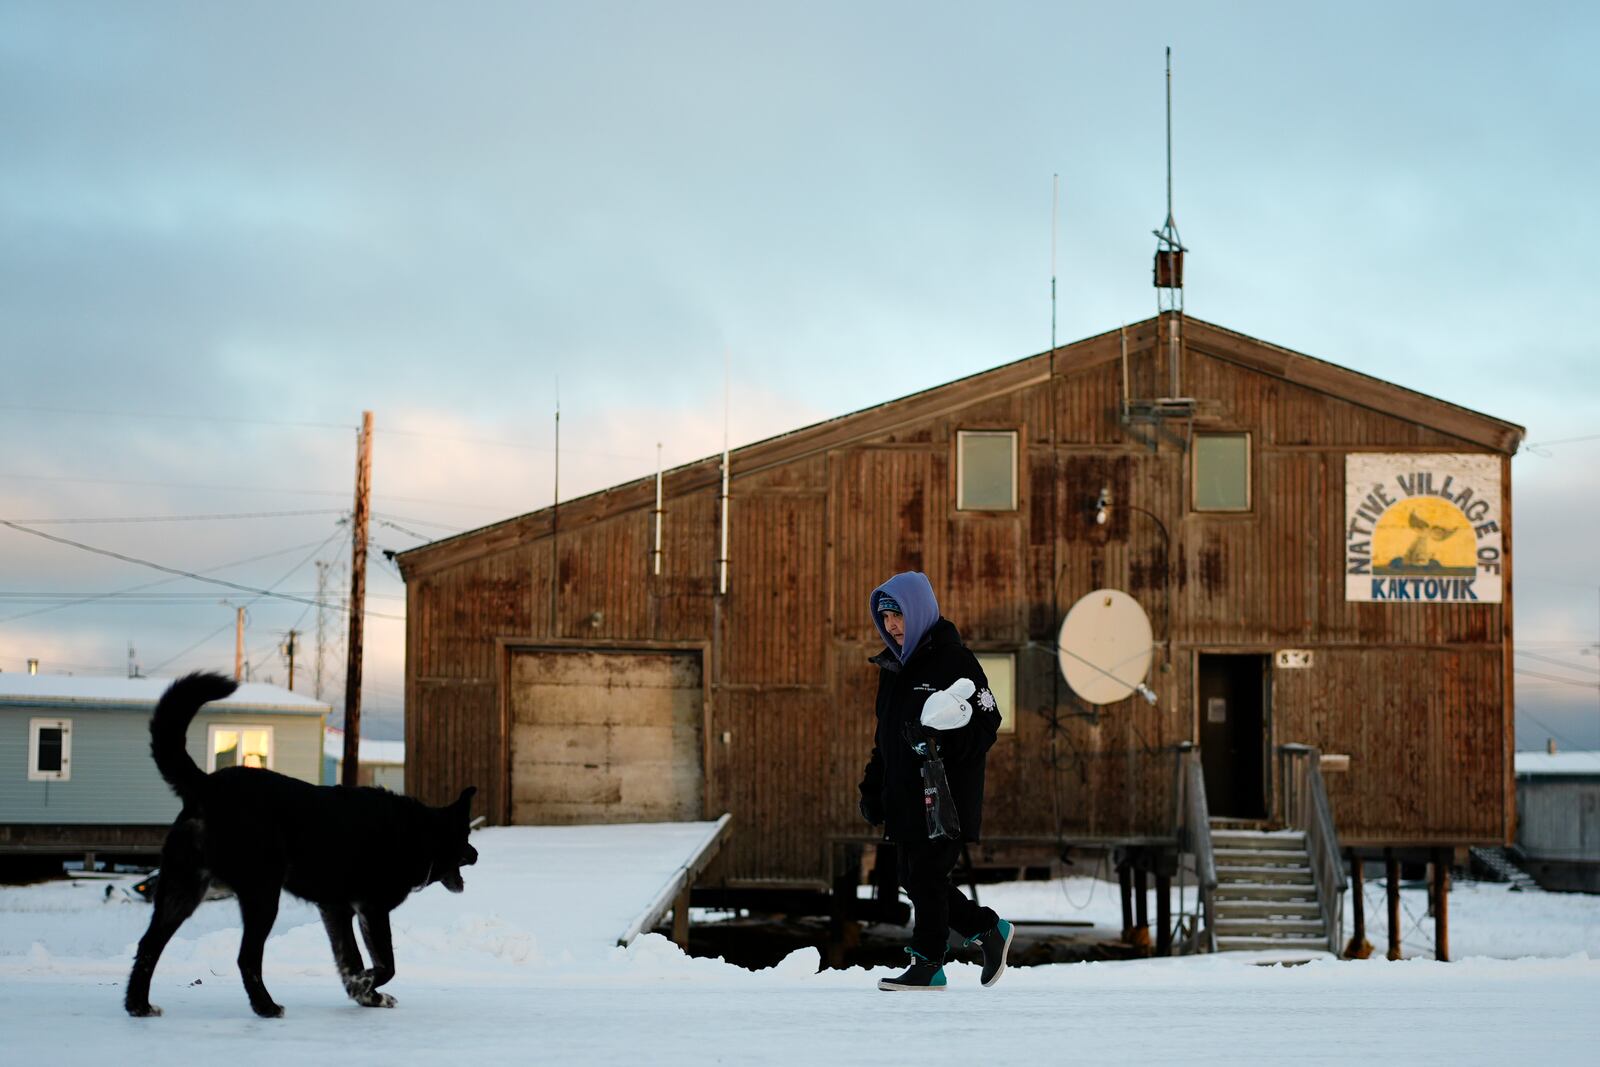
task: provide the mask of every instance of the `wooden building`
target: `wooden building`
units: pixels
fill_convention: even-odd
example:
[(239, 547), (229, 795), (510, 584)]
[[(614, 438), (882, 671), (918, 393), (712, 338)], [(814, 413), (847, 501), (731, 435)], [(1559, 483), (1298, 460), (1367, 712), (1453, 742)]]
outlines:
[[(642, 479), (399, 554), (407, 591), (406, 780), (415, 794), (438, 803), (477, 783), (479, 810), (495, 823), (707, 818), (731, 812), (734, 832), (710, 878), (726, 885), (824, 883), (830, 876), (833, 840), (862, 835), (855, 787), (871, 745), (876, 635), (867, 614), (868, 591), (898, 570), (926, 571), (946, 614), (983, 659), (1008, 718), (989, 763), (985, 833), (994, 840), (1126, 847), (1175, 840), (1181, 746), (1199, 746), (1211, 813), (1271, 825), (1283, 809), (1278, 747), (1293, 741), (1327, 753), (1327, 792), (1343, 846), (1425, 848), (1508, 842), (1513, 827), (1510, 465), (1521, 427), (1191, 318), (1167, 314), (731, 452), (726, 501), (720, 455), (665, 472)], [(1150, 616), (1156, 645), (1149, 683), (1158, 699), (1086, 706), (1059, 680), (1056, 632), (1075, 600), (1102, 587), (1128, 591)]]

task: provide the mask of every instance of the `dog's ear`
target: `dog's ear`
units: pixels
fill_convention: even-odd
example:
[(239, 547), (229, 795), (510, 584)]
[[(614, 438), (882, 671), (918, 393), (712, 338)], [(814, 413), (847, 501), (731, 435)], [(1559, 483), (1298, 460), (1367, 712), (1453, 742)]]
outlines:
[(472, 798), (477, 794), (477, 786), (470, 786), (464, 789), (453, 806), (465, 809), (470, 812)]

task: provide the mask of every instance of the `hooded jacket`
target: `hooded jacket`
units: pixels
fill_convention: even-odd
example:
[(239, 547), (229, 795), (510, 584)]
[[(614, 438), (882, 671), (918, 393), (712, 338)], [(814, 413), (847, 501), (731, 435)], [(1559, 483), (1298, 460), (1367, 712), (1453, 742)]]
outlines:
[[(873, 591), (869, 604), (886, 648), (870, 660), (879, 667), (874, 747), (859, 787), (865, 806), (882, 813), (886, 837), (901, 844), (928, 841), (923, 805), (922, 758), (911, 749), (913, 739), (926, 735), (936, 740), (961, 823), (961, 841), (976, 842), (981, 832), (986, 755), (995, 739), (1001, 717), (977, 658), (964, 645), (955, 626), (939, 614), (930, 583), (922, 573), (899, 574)], [(965, 677), (977, 687), (971, 701), (973, 713), (966, 725), (952, 730), (929, 730), (919, 723), (927, 697), (950, 686)], [(876, 608), (885, 593), (899, 603), (907, 626), (903, 648), (884, 631)]]

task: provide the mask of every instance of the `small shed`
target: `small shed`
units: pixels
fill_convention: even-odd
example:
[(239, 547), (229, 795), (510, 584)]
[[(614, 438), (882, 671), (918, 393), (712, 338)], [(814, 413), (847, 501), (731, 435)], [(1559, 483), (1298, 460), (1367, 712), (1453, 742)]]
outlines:
[(1600, 893), (1600, 751), (1516, 752), (1515, 759), (1518, 823), (1516, 839), (1526, 867), (1543, 888), (1551, 890)]
[[(0, 853), (157, 853), (168, 826), (180, 809), (179, 801), (159, 775), (149, 753), (148, 722), (156, 704), (172, 680), (160, 678), (104, 678), (0, 673)], [(233, 765), (262, 766), (313, 783), (321, 781), (321, 734), (330, 706), (274, 685), (247, 682), (227, 699), (207, 705), (189, 726), (187, 749), (206, 771)]]
[[(358, 784), (362, 786), (376, 786), (398, 793), (404, 793), (405, 746), (402, 740), (379, 740), (362, 737), (359, 742), (358, 769)], [(322, 783), (326, 785), (342, 784), (343, 777), (345, 730), (329, 726), (324, 732), (322, 770)]]

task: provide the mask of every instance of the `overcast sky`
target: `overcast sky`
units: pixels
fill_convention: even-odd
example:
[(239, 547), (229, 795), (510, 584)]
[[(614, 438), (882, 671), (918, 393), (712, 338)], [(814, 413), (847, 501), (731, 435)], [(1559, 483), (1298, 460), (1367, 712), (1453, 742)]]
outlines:
[[(1594, 294), (1600, 18), (1591, 4), (1367, 4), (541, 3), (0, 3), (0, 516), (95, 547), (302, 597), (316, 593), (315, 560), (348, 560), (347, 511), (360, 411), (376, 413), (374, 542), (397, 549), (549, 504), (551, 419), (560, 386), (563, 498), (652, 471), (658, 440), (670, 466), (720, 448), (724, 354), (731, 365), (734, 445), (931, 386), (1049, 347), (1051, 174), (1060, 174), (1059, 337), (1063, 343), (1152, 314), (1151, 232), (1165, 216), (1162, 48), (1174, 47), (1176, 217), (1190, 257), (1186, 303), (1194, 315), (1524, 425), (1534, 445), (1514, 460), (1519, 745), (1600, 746), (1600, 400)], [(306, 632), (299, 669), (310, 671), (316, 610), (179, 579), (109, 603), (62, 600), (164, 580), (157, 572), (0, 527), (0, 669), (124, 673), (130, 640), (146, 674), (232, 666), (232, 604), (251, 603), (247, 640), (256, 678), (286, 679), (277, 645), (291, 626)], [(403, 586), (381, 557), (371, 570), (366, 707), (374, 734), (399, 734), (404, 622)], [(134, 523), (36, 521), (244, 513), (270, 517)]]

